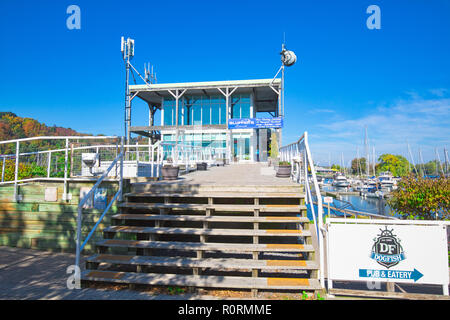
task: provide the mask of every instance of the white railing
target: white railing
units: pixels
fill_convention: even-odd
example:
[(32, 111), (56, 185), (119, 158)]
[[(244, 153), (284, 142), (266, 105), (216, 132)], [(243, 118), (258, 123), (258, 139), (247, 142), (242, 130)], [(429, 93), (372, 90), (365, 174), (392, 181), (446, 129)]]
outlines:
[[(308, 135), (306, 131), (298, 141), (280, 148), (279, 149), (280, 160), (290, 162), (292, 167), (291, 178), (295, 181), (304, 185), (305, 191), (305, 203), (309, 204), (313, 219), (317, 237), (320, 261), (319, 262), (319, 278), (322, 288), (325, 288), (324, 277), (324, 245), (325, 231), (323, 224), (323, 205), (315, 169), (308, 142)], [(312, 189), (314, 190), (317, 198), (317, 217), (316, 217), (312, 194)], [(308, 172), (311, 172), (311, 179), (313, 186), (311, 187), (308, 177)]]
[[(7, 184), (14, 184), (14, 200), (19, 202), (18, 187), (19, 183), (35, 181), (36, 180), (59, 181), (64, 181), (63, 199), (67, 201), (67, 183), (69, 179), (69, 167), (72, 168), (74, 167), (69, 165), (69, 152), (71, 155), (71, 162), (73, 162), (73, 151), (76, 149), (83, 149), (95, 147), (98, 148), (101, 146), (80, 147), (74, 148), (74, 144), (80, 144), (81, 141), (103, 140), (116, 140), (116, 145), (110, 146), (117, 150), (118, 136), (42, 136), (37, 137), (0, 141), (0, 147), (6, 150), (14, 149), (14, 154), (1, 154), (0, 157), (2, 160), (2, 172), (0, 185)], [(46, 162), (46, 173), (36, 174), (37, 178), (19, 178), (19, 170), (21, 165), (30, 164), (30, 162), (34, 163)], [(6, 163), (9, 160), (14, 161), (14, 177), (8, 181), (5, 181)], [(38, 149), (34, 143), (37, 141), (46, 141), (48, 150), (41, 150), (25, 152), (20, 152), (21, 148), (30, 149)], [(63, 143), (64, 148), (60, 148), (50, 149), (53, 141), (53, 147), (57, 146), (58, 140)], [(57, 168), (53, 168), (53, 173), (57, 172), (52, 177), (52, 163)], [(43, 166), (36, 166), (41, 168)]]
[[(0, 185), (13, 184), (14, 188), (13, 201), (21, 201), (21, 196), (18, 192), (19, 184), (37, 181), (64, 182), (63, 200), (71, 200), (67, 185), (70, 180), (95, 181), (103, 174), (118, 155), (120, 137), (114, 136), (42, 136), (4, 141), (0, 141), (1, 180)], [(187, 144), (157, 141), (159, 142), (146, 144), (124, 145), (123, 176), (128, 178), (133, 177), (161, 177), (161, 166), (165, 164), (183, 165), (186, 174), (195, 166), (197, 162), (206, 162), (211, 165), (215, 163), (219, 157), (223, 158), (225, 148), (216, 148), (196, 146)], [(95, 165), (89, 168), (82, 157), (87, 154), (95, 155)], [(118, 180), (118, 167), (116, 162), (115, 170), (109, 170), (107, 179)]]
[[(124, 157), (125, 151), (123, 142), (125, 137), (121, 137), (121, 145), (120, 152), (116, 158), (112, 162), (108, 168), (97, 181), (87, 194), (81, 199), (78, 206), (76, 242), (76, 258), (75, 265), (79, 267), (80, 260), (80, 256), (85, 246), (92, 236), (108, 211), (109, 211), (112, 205), (116, 200), (122, 201), (123, 187), (123, 169)], [(82, 244), (81, 245), (82, 238), (81, 240), (82, 235), (81, 231), (82, 227), (82, 221), (83, 207), (88, 200), (93, 198), (95, 191), (102, 182), (108, 175), (111, 170), (116, 166), (119, 161), (120, 174), (119, 175), (119, 186), (118, 190), (114, 196), (108, 204), (96, 223)]]

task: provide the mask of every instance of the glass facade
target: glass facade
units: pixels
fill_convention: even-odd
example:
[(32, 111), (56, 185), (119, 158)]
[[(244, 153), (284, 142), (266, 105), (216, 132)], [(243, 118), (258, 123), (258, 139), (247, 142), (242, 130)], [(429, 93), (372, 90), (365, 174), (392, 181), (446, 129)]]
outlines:
[(250, 118), (251, 116), (250, 112), (251, 106), (251, 102), (250, 95), (248, 94), (239, 94), (237, 95), (233, 95), (231, 100), (232, 118)]
[[(163, 110), (162, 126), (175, 126), (176, 124), (185, 126), (208, 125), (226, 125), (226, 98), (222, 95), (189, 95), (185, 94), (179, 100), (179, 110), (178, 119), (176, 119), (176, 103), (174, 98), (164, 98), (162, 106)], [(227, 137), (225, 128), (222, 132), (206, 132), (192, 133), (185, 131), (179, 135), (179, 143), (198, 147), (211, 148), (211, 152), (218, 158), (226, 158)], [(233, 132), (231, 139), (232, 158), (237, 161), (248, 161), (252, 159), (252, 150), (257, 147), (252, 145), (252, 133), (248, 132)], [(231, 118), (252, 118), (252, 104), (251, 93), (245, 94), (235, 94), (230, 97)], [(175, 143), (175, 134), (163, 134), (162, 138), (163, 142)], [(173, 147), (167, 146), (165, 149), (164, 159), (172, 156)], [(212, 131), (217, 131), (217, 129), (208, 129)]]
[[(211, 125), (226, 124), (226, 111), (225, 98), (220, 95), (213, 96), (199, 95), (187, 95), (179, 98), (179, 106), (178, 125)], [(238, 94), (231, 97), (232, 118), (251, 118), (251, 101), (250, 94)], [(176, 103), (174, 98), (164, 98), (163, 103), (163, 109), (164, 113), (163, 120), (163, 126), (169, 126), (176, 125), (175, 121), (176, 113)]]

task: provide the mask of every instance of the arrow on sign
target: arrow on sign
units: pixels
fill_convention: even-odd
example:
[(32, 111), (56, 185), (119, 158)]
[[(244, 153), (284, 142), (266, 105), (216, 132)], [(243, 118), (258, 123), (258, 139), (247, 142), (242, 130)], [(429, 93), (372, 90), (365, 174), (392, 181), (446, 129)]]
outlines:
[(372, 278), (391, 279), (395, 279), (414, 280), (415, 283), (418, 280), (423, 277), (423, 274), (414, 268), (414, 271), (385, 270), (362, 269), (359, 269), (359, 277)]

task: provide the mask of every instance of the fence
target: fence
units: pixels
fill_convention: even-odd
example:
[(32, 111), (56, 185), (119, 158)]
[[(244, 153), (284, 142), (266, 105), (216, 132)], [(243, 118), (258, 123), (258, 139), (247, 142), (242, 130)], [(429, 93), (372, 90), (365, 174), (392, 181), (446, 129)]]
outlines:
[[(310, 206), (317, 236), (320, 260), (319, 265), (320, 270), (319, 274), (321, 286), (325, 289), (324, 278), (324, 242), (325, 230), (323, 226), (323, 205), (315, 169), (308, 142), (308, 135), (306, 131), (297, 142), (284, 146), (279, 149), (279, 153), (281, 161), (286, 161), (290, 162), (292, 167), (291, 178), (295, 181), (304, 185), (305, 189), (305, 203)], [(315, 192), (317, 197), (317, 217), (315, 213), (316, 210), (313, 203), (312, 188)], [(311, 182), (308, 178), (308, 171), (311, 171)]]
[[(14, 201), (20, 201), (21, 197), (17, 192), (19, 184), (34, 181), (64, 181), (63, 200), (68, 200), (67, 185), (68, 181), (81, 180), (90, 180), (94, 181), (105, 172), (121, 152), (119, 144), (120, 138), (116, 136), (45, 136), (38, 137), (0, 141), (1, 178), (0, 185), (9, 184), (14, 184)], [(161, 177), (161, 165), (168, 164), (180, 165), (187, 174), (199, 162), (215, 163), (224, 153), (225, 148), (211, 148), (192, 145), (171, 143), (159, 141), (153, 144), (146, 144), (124, 145), (123, 164), (123, 177)], [(108, 170), (107, 179), (118, 180), (119, 170), (117, 161), (113, 169)]]

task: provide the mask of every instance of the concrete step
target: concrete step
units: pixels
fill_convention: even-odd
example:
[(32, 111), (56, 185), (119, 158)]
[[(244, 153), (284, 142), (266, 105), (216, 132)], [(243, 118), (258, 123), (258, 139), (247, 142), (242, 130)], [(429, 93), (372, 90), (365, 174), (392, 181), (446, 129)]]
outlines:
[(220, 216), (216, 215), (212, 216), (198, 215), (172, 215), (150, 214), (117, 214), (111, 217), (113, 219), (124, 220), (147, 221), (181, 221), (212, 222), (223, 222), (246, 223), (309, 223), (309, 219), (306, 217), (272, 216), (268, 217), (240, 216)]
[(253, 244), (231, 243), (217, 243), (183, 242), (165, 241), (125, 240), (105, 239), (96, 243), (96, 247), (117, 248), (131, 248), (154, 249), (180, 250), (193, 251), (213, 251), (239, 253), (266, 252), (290, 252), (295, 253), (314, 252), (314, 249), (312, 245), (300, 244)]
[(201, 259), (174, 257), (140, 256), (122, 255), (96, 254), (86, 259), (86, 262), (101, 263), (106, 263), (124, 265), (157, 266), (172, 267), (198, 268), (202, 268), (234, 270), (250, 270), (255, 269), (268, 271), (285, 270), (315, 270), (319, 268), (316, 262), (308, 260), (262, 260), (221, 258), (209, 258)]
[(260, 229), (256, 230), (252, 229), (221, 229), (183, 228), (152, 227), (119, 226), (111, 226), (103, 229), (103, 232), (114, 233), (154, 234), (175, 235), (199, 235), (222, 236), (264, 236), (303, 237), (310, 237), (311, 235), (310, 231), (306, 230), (296, 230), (274, 229), (266, 230)]
[(87, 270), (82, 272), (81, 279), (86, 281), (99, 281), (116, 283), (135, 284), (140, 284), (170, 286), (196, 287), (205, 288), (221, 288), (244, 289), (291, 290), (319, 290), (321, 287), (317, 279), (295, 278), (262, 278), (227, 276), (184, 275), (174, 274), (160, 274), (144, 273), (122, 272), (100, 271)]
[(286, 212), (298, 213), (302, 210), (307, 210), (307, 207), (304, 205), (253, 205), (231, 204), (199, 204), (181, 203), (177, 204), (155, 203), (140, 203), (126, 202), (119, 205), (119, 207), (123, 208), (140, 209), (164, 209), (187, 210), (199, 210), (204, 211), (207, 209), (211, 209), (215, 211), (221, 211), (250, 212), (254, 212), (255, 209), (257, 209), (261, 212)]
[(188, 198), (304, 198), (304, 193), (298, 192), (257, 192), (253, 191), (249, 192), (238, 192), (240, 191), (233, 192), (229, 191), (211, 192), (163, 192), (133, 192), (124, 194), (125, 197), (137, 197), (144, 198), (155, 197)]

